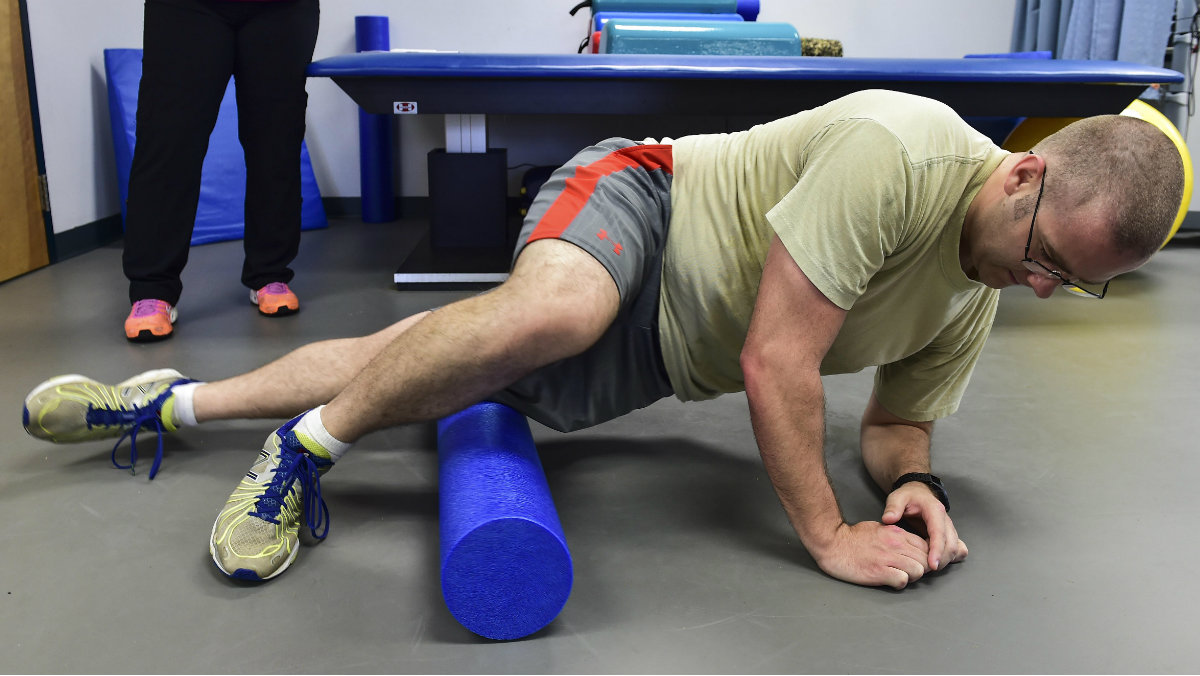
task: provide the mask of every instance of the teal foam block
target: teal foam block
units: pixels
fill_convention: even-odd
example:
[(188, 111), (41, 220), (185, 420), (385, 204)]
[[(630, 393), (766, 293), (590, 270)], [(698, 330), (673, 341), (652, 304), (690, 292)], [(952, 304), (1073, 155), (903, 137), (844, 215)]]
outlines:
[[(243, 153), (237, 133), (237, 114), (234, 87), (231, 79), (226, 91), (203, 165), (200, 196), (191, 243), (194, 245), (242, 238), (244, 230), (244, 206), (246, 173)], [(105, 49), (104, 54), (111, 126), (123, 219), (126, 214), (126, 202), (128, 195), (128, 181), (136, 138), (136, 116), (138, 91), (142, 70), (142, 49)], [(328, 222), (306, 145), (301, 143), (301, 230), (327, 228)]]
[(756, 21), (760, 11), (760, 0), (592, 0), (592, 14), (607, 12), (645, 12), (727, 14), (738, 14), (746, 21)]
[(523, 638), (543, 628), (561, 612), (570, 593), (573, 579), (571, 559), (526, 418), (508, 406), (482, 402), (438, 422), (441, 579), (444, 599), (452, 615), (467, 629), (488, 639), (509, 640)]
[(772, 22), (701, 21), (658, 21), (638, 19), (612, 19), (605, 23), (600, 39), (600, 52), (614, 54), (672, 54), (782, 56), (801, 56), (802, 44), (799, 34), (791, 24)]

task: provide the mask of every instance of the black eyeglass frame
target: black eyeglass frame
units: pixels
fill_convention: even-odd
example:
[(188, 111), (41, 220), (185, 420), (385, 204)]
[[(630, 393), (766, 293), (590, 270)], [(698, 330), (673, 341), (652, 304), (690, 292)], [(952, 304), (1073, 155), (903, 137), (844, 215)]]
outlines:
[[(1076, 296), (1088, 298), (1103, 299), (1108, 291), (1110, 280), (1105, 282), (1099, 293), (1089, 290), (1066, 278), (1061, 273), (1046, 266), (1040, 262), (1030, 257), (1029, 253), (1031, 246), (1037, 215), (1044, 189), (1047, 171), (1044, 164), (1038, 195), (1031, 220), (1031, 225), (1024, 253), (1024, 257), (1020, 262), (1030, 271), (1039, 274), (1043, 272), (1060, 281), (1064, 290)], [(1029, 151), (1029, 155), (1034, 155), (1033, 151)]]

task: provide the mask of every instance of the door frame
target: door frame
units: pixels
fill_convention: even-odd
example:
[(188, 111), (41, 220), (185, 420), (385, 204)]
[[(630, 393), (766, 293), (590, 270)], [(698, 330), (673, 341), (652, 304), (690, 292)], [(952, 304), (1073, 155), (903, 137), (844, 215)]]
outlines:
[[(39, 176), (46, 176), (46, 167), (42, 139), (42, 134), (36, 88), (27, 5), (28, 0), (18, 0), (21, 34), (22, 38), (31, 121), (36, 161), (36, 169)], [(49, 209), (41, 210), (49, 262), (54, 265), (59, 259), (53, 228), (52, 215)], [(47, 183), (43, 182), (40, 188), (45, 198), (47, 208), (49, 199)]]

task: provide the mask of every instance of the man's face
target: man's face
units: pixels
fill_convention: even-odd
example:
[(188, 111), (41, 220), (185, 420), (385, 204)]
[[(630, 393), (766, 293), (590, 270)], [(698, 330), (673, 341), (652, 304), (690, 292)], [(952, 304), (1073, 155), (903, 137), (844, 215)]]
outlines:
[(1048, 298), (1066, 281), (1098, 294), (1107, 281), (1120, 274), (1135, 269), (1146, 261), (1120, 253), (1111, 242), (1104, 206), (1095, 203), (1072, 209), (1060, 207), (1051, 200), (1041, 200), (1044, 173), (1035, 180), (1025, 181), (996, 205), (985, 217), (984, 226), (971, 244), (968, 258), (974, 264), (968, 275), (989, 287), (998, 289), (1015, 285), (1028, 286), (1040, 298)]

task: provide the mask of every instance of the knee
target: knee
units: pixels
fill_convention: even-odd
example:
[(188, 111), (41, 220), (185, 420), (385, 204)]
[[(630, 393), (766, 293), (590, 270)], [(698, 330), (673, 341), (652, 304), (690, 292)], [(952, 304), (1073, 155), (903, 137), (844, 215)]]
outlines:
[(367, 337), (385, 344), (389, 343), (401, 334), (405, 332), (431, 314), (432, 310), (426, 310), (407, 317)]
[(377, 354), (401, 335), (429, 315), (432, 311), (423, 311), (396, 322), (374, 333), (350, 339), (355, 345), (355, 350), (372, 355)]
[[(529, 259), (523, 253), (509, 280), (494, 291), (495, 301), (504, 308), (504, 316), (518, 325), (519, 330), (531, 344), (546, 346), (561, 358), (583, 352), (600, 338), (616, 318), (620, 303), (620, 297), (615, 283), (605, 267), (587, 253), (568, 243), (555, 240), (546, 240), (555, 247), (539, 247), (538, 255)], [(543, 243), (535, 242), (526, 251)]]

